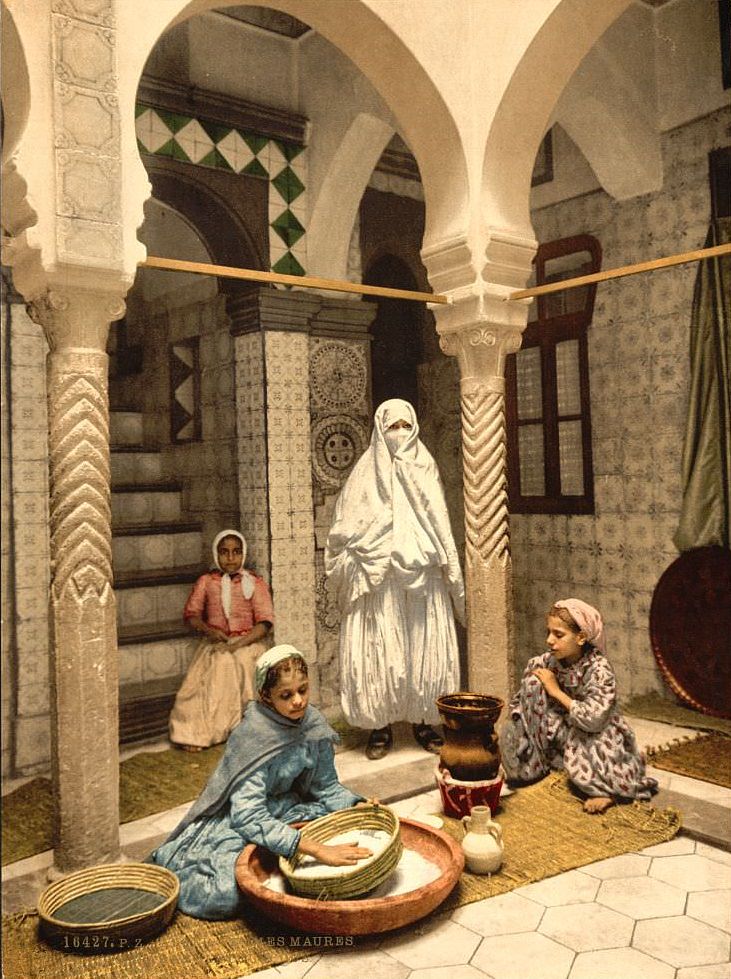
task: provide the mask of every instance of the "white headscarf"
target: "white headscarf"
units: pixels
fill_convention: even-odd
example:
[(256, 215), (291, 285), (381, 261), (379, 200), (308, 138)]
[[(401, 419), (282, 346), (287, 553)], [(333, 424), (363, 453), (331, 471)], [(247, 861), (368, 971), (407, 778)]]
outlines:
[(569, 598), (570, 599), (555, 601), (554, 606), (561, 608), (565, 608), (591, 644), (602, 653), (606, 652), (603, 622), (601, 615), (594, 607), (579, 599)]
[[(392, 399), (383, 403), (376, 411), (370, 445), (356, 464), (339, 496), (325, 551), (325, 567), (339, 593), (341, 608), (345, 608), (363, 594), (378, 588), (390, 570), (405, 589), (418, 590), (423, 587), (427, 570), (441, 567), (456, 603), (464, 596), (464, 584), (436, 462), (418, 437), (419, 427), (414, 408), (407, 401)], [(412, 425), (399, 444), (390, 448), (385, 432), (400, 419)]]
[(255, 577), (243, 567), (247, 552), (246, 540), (238, 530), (227, 529), (220, 532), (213, 541), (212, 548), (214, 564), (222, 573), (221, 598), (224, 614), (227, 620), (230, 618), (231, 606), (231, 575), (223, 571), (219, 563), (218, 554), (218, 546), (224, 538), (232, 536), (240, 540), (242, 547), (242, 565), (238, 573), (241, 575), (241, 588), (243, 596), (250, 600), (254, 593)]
[(298, 657), (304, 660), (303, 654), (294, 646), (287, 644), (281, 644), (271, 648), (259, 656), (255, 665), (255, 682), (257, 693), (260, 693), (264, 685), (269, 669), (281, 662), (292, 657)]

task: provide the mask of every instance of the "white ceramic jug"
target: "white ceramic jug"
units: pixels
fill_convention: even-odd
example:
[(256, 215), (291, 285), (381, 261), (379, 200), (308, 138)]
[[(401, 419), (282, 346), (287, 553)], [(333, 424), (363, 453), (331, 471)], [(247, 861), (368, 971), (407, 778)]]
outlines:
[(471, 814), (463, 817), (462, 822), (466, 829), (462, 844), (468, 871), (477, 874), (493, 873), (501, 866), (503, 855), (502, 830), (498, 823), (491, 819), (491, 811), (489, 806), (480, 805), (472, 807)]

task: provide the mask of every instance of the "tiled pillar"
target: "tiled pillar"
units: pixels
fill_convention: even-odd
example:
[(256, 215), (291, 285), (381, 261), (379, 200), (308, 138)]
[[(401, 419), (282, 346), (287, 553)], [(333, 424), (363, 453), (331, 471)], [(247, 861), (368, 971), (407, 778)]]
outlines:
[(9, 472), (12, 485), (12, 561), (15, 591), (15, 727), (13, 769), (17, 772), (29, 773), (48, 764), (50, 758), (49, 691), (49, 622), (48, 599), (50, 564), (48, 520), (48, 431), (45, 366), (48, 347), (41, 328), (29, 318), (24, 305), (11, 304), (10, 329), (11, 452)]
[(50, 348), (47, 367), (50, 475), (51, 585), (53, 703), (51, 720), (56, 829), (54, 874), (61, 874), (119, 858), (118, 723), (118, 676), (115, 596), (112, 585), (109, 436), (106, 341), (110, 320), (119, 317), (125, 308), (118, 294), (76, 290), (49, 290), (31, 304), (32, 315), (44, 327)]

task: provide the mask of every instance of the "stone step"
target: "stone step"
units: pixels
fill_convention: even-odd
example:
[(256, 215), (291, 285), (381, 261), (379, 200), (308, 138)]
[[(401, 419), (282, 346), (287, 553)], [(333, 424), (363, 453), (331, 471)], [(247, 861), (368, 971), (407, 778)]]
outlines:
[(193, 583), (203, 571), (199, 563), (191, 566), (144, 571), (129, 571), (115, 573), (115, 588), (118, 629), (133, 628), (143, 631), (152, 625), (165, 623), (181, 616)]
[(150, 571), (194, 564), (201, 559), (202, 547), (201, 524), (180, 521), (167, 524), (119, 527), (114, 527), (112, 541), (113, 565), (116, 571)]
[(164, 488), (172, 484), (161, 484), (157, 487), (155, 483), (123, 490), (118, 487), (112, 487), (111, 505), (113, 526), (115, 531), (120, 527), (137, 524), (157, 524), (180, 520), (181, 514), (181, 491), (173, 484), (173, 488)]
[(167, 735), (169, 715), (182, 678), (168, 677), (145, 683), (133, 682), (120, 685), (119, 720), (120, 743), (125, 744), (138, 742)]
[(200, 639), (186, 630), (184, 637), (172, 638), (162, 638), (152, 641), (124, 644), (119, 646), (119, 676), (121, 685), (132, 683), (146, 684), (166, 680), (174, 683), (176, 690), (186, 672)]
[(195, 638), (194, 634), (183, 619), (181, 613), (179, 617), (160, 622), (138, 624), (130, 626), (119, 626), (117, 630), (118, 647), (131, 644), (139, 644), (164, 640), (174, 640), (182, 638)]
[(143, 412), (133, 411), (111, 410), (110, 415), (110, 445), (115, 446), (140, 446), (143, 441)]
[(151, 450), (143, 450), (127, 447), (113, 447), (110, 456), (112, 485), (132, 483), (148, 483), (156, 481), (162, 481), (162, 456), (159, 451)]

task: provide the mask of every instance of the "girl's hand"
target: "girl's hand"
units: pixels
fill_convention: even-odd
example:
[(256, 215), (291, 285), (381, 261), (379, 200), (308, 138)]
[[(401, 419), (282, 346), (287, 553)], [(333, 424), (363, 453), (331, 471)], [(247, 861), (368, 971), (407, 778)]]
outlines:
[(240, 636), (233, 639), (230, 639), (228, 643), (230, 649), (235, 650), (239, 648), (242, 648), (250, 644), (250, 641), (247, 636)]
[(531, 672), (537, 677), (546, 691), (550, 696), (555, 697), (562, 692), (554, 673), (550, 669), (544, 668), (537, 668)]
[(206, 636), (214, 642), (227, 642), (229, 637), (224, 631), (216, 627), (208, 627), (206, 631)]
[(328, 866), (337, 866), (354, 865), (360, 860), (372, 855), (372, 851), (366, 848), (353, 844), (345, 843), (347, 844), (333, 845), (321, 844), (318, 848), (318, 852), (313, 854), (318, 861)]

